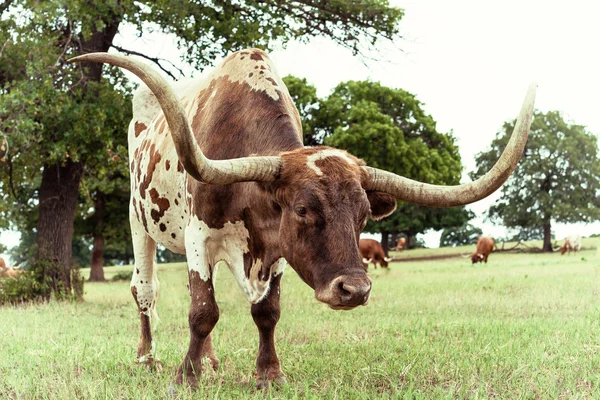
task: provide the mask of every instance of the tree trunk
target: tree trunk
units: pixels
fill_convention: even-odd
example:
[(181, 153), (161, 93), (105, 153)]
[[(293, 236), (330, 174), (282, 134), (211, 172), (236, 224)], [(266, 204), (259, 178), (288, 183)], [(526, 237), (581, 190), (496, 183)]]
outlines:
[(382, 238), (381, 241), (382, 248), (384, 253), (386, 257), (388, 257), (389, 247), (389, 232), (385, 231), (381, 231)]
[(542, 250), (545, 252), (551, 252), (553, 251), (552, 246), (551, 239), (551, 223), (549, 218), (544, 222), (543, 227), (544, 237), (543, 242), (543, 246)]
[(412, 249), (414, 248), (414, 244), (415, 234), (411, 233), (407, 233), (407, 235), (405, 249)]
[(103, 282), (105, 280), (103, 268), (104, 236), (103, 237), (105, 198), (104, 193), (98, 190), (96, 194), (94, 220), (95, 220), (94, 237), (91, 259), (91, 269), (89, 281)]
[(41, 184), (39, 190), (39, 216), (37, 226), (37, 260), (44, 270), (45, 275), (51, 279), (51, 286), (53, 291), (59, 294), (71, 294), (72, 243), (73, 227), (79, 191), (78, 190), (83, 171), (83, 163), (68, 161), (64, 165), (56, 164), (44, 166)]
[[(37, 229), (37, 261), (45, 276), (50, 278), (52, 290), (59, 295), (72, 293), (71, 275), (72, 271), (72, 240), (79, 185), (82, 177), (84, 163), (67, 160), (64, 165), (57, 164), (44, 166), (39, 193), (39, 215)], [(79, 52), (84, 53), (98, 51), (108, 51), (117, 32), (121, 17), (114, 14), (111, 19), (103, 21), (105, 25), (103, 31), (98, 31), (94, 25), (91, 36), (80, 42)], [(97, 82), (101, 81), (102, 64), (88, 63), (84, 73), (86, 80)], [(77, 286), (76, 291), (82, 291), (82, 287)], [(84, 90), (88, 89), (84, 82)]]

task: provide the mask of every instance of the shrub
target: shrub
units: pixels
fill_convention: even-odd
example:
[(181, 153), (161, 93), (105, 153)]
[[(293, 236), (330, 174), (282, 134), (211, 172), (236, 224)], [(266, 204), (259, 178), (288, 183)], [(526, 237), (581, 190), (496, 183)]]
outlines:
[(119, 272), (114, 275), (111, 279), (113, 281), (118, 281), (122, 280), (129, 281), (132, 279), (133, 271), (122, 271), (124, 272)]

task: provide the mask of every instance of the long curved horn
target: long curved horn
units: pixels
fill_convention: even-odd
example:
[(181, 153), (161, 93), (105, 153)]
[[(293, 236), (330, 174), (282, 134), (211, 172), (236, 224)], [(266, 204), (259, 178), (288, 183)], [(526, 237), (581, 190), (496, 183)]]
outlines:
[(384, 261), (387, 262), (391, 262), (393, 259), (394, 258), (388, 257), (384, 257)]
[(394, 196), (399, 200), (406, 201), (426, 206), (443, 207), (461, 206), (475, 202), (486, 197), (498, 189), (508, 178), (515, 168), (522, 154), (526, 144), (532, 120), (537, 84), (530, 85), (511, 137), (504, 151), (492, 169), (475, 181), (465, 184), (454, 186), (433, 185), (415, 181), (386, 171), (366, 166), (362, 168), (369, 174), (369, 180), (363, 184), (366, 190), (374, 190), (386, 192)]
[(128, 70), (140, 78), (150, 89), (156, 97), (162, 109), (171, 132), (178, 156), (185, 169), (192, 177), (201, 182), (217, 184), (227, 184), (246, 181), (273, 181), (278, 176), (281, 165), (281, 157), (273, 156), (249, 157), (225, 160), (211, 160), (205, 157), (194, 137), (183, 107), (168, 83), (153, 69), (137, 60), (126, 56), (103, 53), (91, 53), (72, 58), (67, 62), (95, 62), (111, 64)]

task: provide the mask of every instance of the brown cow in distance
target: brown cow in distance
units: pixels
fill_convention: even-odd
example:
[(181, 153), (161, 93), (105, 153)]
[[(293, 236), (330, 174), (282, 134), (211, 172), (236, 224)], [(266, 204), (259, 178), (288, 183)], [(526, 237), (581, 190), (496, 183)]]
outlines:
[(479, 237), (477, 241), (475, 254), (474, 252), (471, 258), (472, 258), (472, 263), (483, 262), (487, 263), (488, 258), (489, 254), (493, 251), (494, 245), (494, 239), (487, 237)]
[(7, 266), (4, 259), (0, 257), (0, 277), (4, 277), (15, 278), (20, 275), (21, 275), (23, 271), (21, 270), (8, 267)]
[(378, 262), (382, 268), (387, 268), (389, 263), (392, 259), (385, 256), (385, 254), (381, 245), (378, 241), (371, 239), (360, 239), (359, 244), (359, 249), (362, 259), (365, 270), (367, 270), (369, 263), (373, 263), (376, 269)]
[(175, 253), (187, 255), (190, 302), (188, 319), (190, 339), (188, 350), (178, 369), (173, 383), (199, 387), (203, 358), (209, 358), (214, 369), (219, 365), (210, 336), (220, 316), (214, 286), (217, 264), (226, 264), (246, 298), (259, 334), (256, 374), (258, 387), (285, 381), (274, 343), (275, 331), (280, 315), (280, 280), (288, 263), (314, 292), (316, 299), (337, 310), (349, 310), (368, 302), (372, 284), (362, 265), (359, 249), (359, 236), (369, 217), (379, 220), (393, 212), (397, 201), (407, 201), (426, 206), (447, 207), (469, 204), (488, 196), (500, 187), (512, 173), (525, 147), (533, 113), (536, 85), (530, 86), (509, 145), (492, 170), (476, 181), (456, 186), (440, 186), (417, 182), (383, 170), (367, 166), (363, 161), (344, 151), (324, 146), (304, 147), (300, 115), (286, 87), (266, 53), (258, 49), (248, 49), (232, 53), (208, 75), (170, 85), (152, 68), (133, 58), (113, 54), (95, 53), (77, 57), (76, 61), (108, 63), (130, 70), (144, 82), (133, 96), (133, 115), (128, 134), (131, 188), (130, 221), (135, 260), (130, 290), (138, 306), (141, 334), (137, 350), (139, 363), (152, 366), (157, 362), (151, 326), (156, 317), (156, 305), (159, 287), (155, 257), (157, 242)]
[(406, 238), (404, 237), (400, 237), (397, 242), (397, 245), (391, 250), (399, 251), (403, 251), (406, 245)]

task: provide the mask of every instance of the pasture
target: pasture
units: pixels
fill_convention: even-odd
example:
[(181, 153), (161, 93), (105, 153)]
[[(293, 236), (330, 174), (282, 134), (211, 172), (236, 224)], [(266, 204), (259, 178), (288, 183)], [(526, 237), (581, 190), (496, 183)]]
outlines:
[[(583, 241), (588, 249), (573, 256), (554, 254), (491, 254), (489, 263), (472, 266), (469, 259), (455, 258), (431, 261), (393, 262), (389, 270), (369, 270), (374, 284), (369, 305), (350, 311), (334, 311), (316, 301), (312, 290), (301, 281), (289, 266), (282, 282), (282, 314), (276, 334), (277, 351), (289, 384), (266, 392), (255, 390), (253, 372), (259, 337), (246, 302), (227, 268), (219, 268), (216, 291), (221, 317), (212, 336), (221, 365), (216, 373), (209, 369), (203, 376), (201, 389), (193, 394), (181, 389), (177, 398), (343, 398), (598, 398), (600, 394), (600, 260), (595, 251), (596, 239)], [(189, 308), (185, 264), (159, 265), (161, 288), (158, 310), (161, 319), (156, 335), (157, 351), (165, 370), (154, 374), (134, 364), (140, 325), (128, 282), (86, 283), (84, 303), (57, 303), (0, 308), (0, 398), (31, 399), (163, 398), (188, 345), (187, 313)], [(131, 267), (106, 267), (107, 277)], [(424, 256), (450, 250), (418, 250)], [(466, 253), (474, 248), (470, 246), (451, 250)]]

